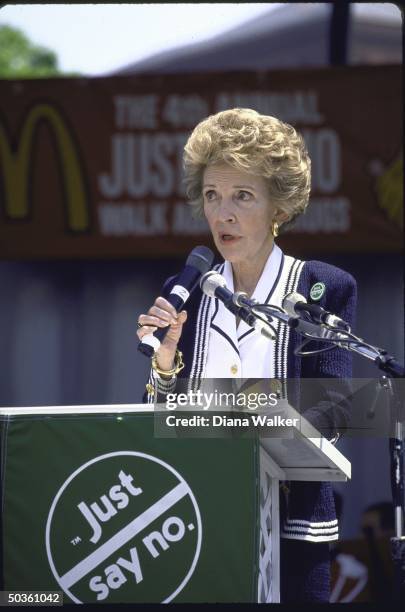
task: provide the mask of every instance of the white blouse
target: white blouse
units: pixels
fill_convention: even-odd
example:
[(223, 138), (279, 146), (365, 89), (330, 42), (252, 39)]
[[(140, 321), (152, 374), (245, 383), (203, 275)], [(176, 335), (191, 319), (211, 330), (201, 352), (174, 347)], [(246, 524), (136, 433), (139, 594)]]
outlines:
[[(273, 377), (273, 341), (266, 338), (258, 331), (254, 330), (241, 320), (236, 328), (236, 317), (217, 299), (212, 299), (209, 316), (211, 320), (209, 336), (207, 361), (204, 376), (206, 378), (266, 378)], [(281, 270), (282, 260), (282, 251), (275, 243), (251, 298), (261, 303), (274, 303), (270, 296), (274, 291)], [(225, 261), (224, 269), (222, 273), (226, 281), (226, 287), (234, 293), (233, 271), (230, 262)]]

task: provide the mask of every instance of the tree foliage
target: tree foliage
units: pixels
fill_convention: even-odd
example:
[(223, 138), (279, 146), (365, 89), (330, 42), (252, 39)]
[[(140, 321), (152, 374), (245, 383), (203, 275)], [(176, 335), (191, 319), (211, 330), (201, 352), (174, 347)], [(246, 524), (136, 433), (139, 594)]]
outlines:
[(0, 28), (0, 78), (36, 78), (57, 76), (63, 74), (59, 69), (57, 55), (51, 50), (45, 47), (34, 44), (28, 38), (21, 30), (3, 24)]

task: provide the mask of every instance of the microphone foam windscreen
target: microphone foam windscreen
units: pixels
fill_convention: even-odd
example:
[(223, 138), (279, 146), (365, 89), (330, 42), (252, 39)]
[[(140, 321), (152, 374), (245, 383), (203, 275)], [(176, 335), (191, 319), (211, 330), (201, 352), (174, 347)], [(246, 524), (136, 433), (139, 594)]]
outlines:
[(215, 271), (211, 271), (206, 273), (200, 280), (200, 286), (203, 292), (210, 297), (215, 297), (215, 290), (219, 287), (226, 287), (226, 282), (223, 276)]
[(306, 302), (305, 298), (296, 292), (292, 292), (285, 295), (282, 301), (282, 307), (286, 312), (289, 316), (294, 317), (298, 316), (295, 310), (295, 304), (299, 302)]
[(193, 267), (200, 271), (201, 275), (211, 269), (214, 261), (214, 254), (210, 248), (203, 246), (196, 246), (192, 251), (188, 257), (186, 261), (186, 265)]

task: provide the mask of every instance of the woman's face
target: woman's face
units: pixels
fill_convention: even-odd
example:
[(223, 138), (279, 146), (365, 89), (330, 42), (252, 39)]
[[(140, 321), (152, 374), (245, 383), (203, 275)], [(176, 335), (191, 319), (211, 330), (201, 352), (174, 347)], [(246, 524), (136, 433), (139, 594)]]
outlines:
[(269, 199), (265, 179), (236, 169), (225, 163), (221, 162), (208, 166), (205, 170), (203, 176), (203, 190), (204, 211), (216, 246), (223, 258), (233, 263), (246, 262), (253, 262), (270, 253), (273, 243), (273, 237), (271, 231), (271, 226), (276, 210)]

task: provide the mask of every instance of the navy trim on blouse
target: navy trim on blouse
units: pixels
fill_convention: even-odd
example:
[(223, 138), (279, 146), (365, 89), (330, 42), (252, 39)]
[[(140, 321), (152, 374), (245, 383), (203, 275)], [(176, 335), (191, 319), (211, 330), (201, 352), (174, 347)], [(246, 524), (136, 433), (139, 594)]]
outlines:
[[(280, 279), (284, 264), (284, 255), (282, 252), (282, 256), (278, 271), (277, 276), (275, 280), (265, 301), (265, 303), (268, 303)], [(246, 332), (241, 336), (238, 339), (239, 342), (244, 338), (255, 331), (252, 327), (251, 329)]]
[(226, 339), (235, 351), (239, 358), (239, 350), (233, 342), (232, 340), (224, 331), (214, 324), (211, 324), (211, 328), (218, 332), (218, 333)]

